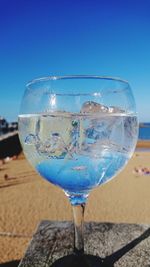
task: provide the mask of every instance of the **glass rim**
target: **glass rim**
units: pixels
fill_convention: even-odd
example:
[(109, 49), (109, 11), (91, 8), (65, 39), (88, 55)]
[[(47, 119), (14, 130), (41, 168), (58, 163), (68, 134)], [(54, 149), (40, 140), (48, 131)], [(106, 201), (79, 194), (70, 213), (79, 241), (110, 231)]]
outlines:
[(80, 75), (76, 74), (78, 75), (58, 75), (54, 76), (56, 75), (45, 76), (37, 78), (34, 79), (28, 82), (27, 81), (26, 87), (30, 87), (30, 85), (40, 82), (53, 81), (61, 80), (74, 79), (92, 79), (107, 80), (119, 82), (129, 85), (129, 82), (128, 81), (123, 79), (119, 77), (106, 76), (94, 75)]

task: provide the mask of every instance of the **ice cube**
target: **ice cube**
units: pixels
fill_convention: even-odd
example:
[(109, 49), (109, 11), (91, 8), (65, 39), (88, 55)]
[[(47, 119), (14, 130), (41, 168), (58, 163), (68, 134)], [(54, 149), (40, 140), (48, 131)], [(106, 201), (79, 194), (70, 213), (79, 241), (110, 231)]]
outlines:
[(49, 158), (64, 158), (68, 152), (64, 142), (62, 138), (59, 133), (52, 133), (50, 137), (46, 140), (41, 142), (38, 144), (37, 144), (36, 148), (39, 155), (48, 157)]
[(124, 125), (123, 123), (124, 129), (124, 139), (125, 147), (127, 150), (131, 150), (135, 145), (136, 139), (137, 139), (138, 129), (138, 122), (136, 117), (132, 116), (125, 116), (124, 119)]
[(88, 101), (83, 104), (80, 112), (83, 113), (97, 113), (102, 112), (104, 113), (109, 112), (109, 108), (107, 106), (97, 103), (93, 101)]
[(87, 114), (85, 113), (123, 113), (126, 111), (124, 111), (118, 107), (112, 106), (108, 106), (98, 103), (97, 103), (93, 101), (86, 101), (82, 106), (81, 111), (79, 112)]
[(124, 113), (126, 112), (118, 107), (112, 106), (111, 106), (109, 107), (108, 108), (108, 113)]
[(97, 103), (93, 101), (88, 101), (83, 104), (81, 109), (81, 113), (92, 115), (95, 113), (101, 113), (105, 116), (97, 116), (94, 118), (93, 116), (86, 119), (86, 125), (85, 134), (88, 139), (89, 139), (88, 141), (89, 143), (93, 143), (98, 139), (102, 138), (106, 138), (108, 135), (108, 131), (106, 132), (107, 123), (106, 120), (105, 113), (107, 117), (108, 112), (109, 114), (109, 109), (107, 106)]
[(101, 146), (106, 149), (111, 146), (111, 145), (117, 149), (118, 145), (117, 144), (118, 142), (122, 143), (123, 130), (122, 127), (122, 116), (118, 115), (121, 113), (126, 113), (118, 107), (112, 106), (107, 106), (91, 101), (86, 101), (82, 106), (81, 113), (84, 114), (88, 114), (89, 116), (84, 118), (85, 124), (84, 122), (85, 128), (84, 127), (85, 139), (85, 144), (83, 148), (85, 152), (85, 150), (88, 152), (94, 151), (95, 155), (100, 152), (96, 151), (96, 147), (100, 147)]

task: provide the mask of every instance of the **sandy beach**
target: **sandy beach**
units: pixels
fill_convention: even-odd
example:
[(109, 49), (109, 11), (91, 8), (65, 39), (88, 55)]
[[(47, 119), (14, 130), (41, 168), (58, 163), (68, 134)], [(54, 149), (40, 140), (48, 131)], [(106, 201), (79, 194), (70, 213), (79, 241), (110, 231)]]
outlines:
[[(62, 190), (52, 185), (40, 177), (28, 163), (24, 156), (20, 156), (19, 158), (12, 160), (6, 160), (5, 164), (0, 164), (0, 263), (2, 263), (21, 259), (25, 251), (29, 241), (39, 222), (46, 219), (51, 220), (72, 220), (72, 212), (71, 207), (67, 199)], [(124, 170), (114, 179), (102, 186), (94, 190), (90, 195), (86, 210), (85, 217), (85, 221), (115, 222), (138, 223), (150, 223), (150, 203), (149, 199), (150, 193), (150, 150), (144, 151), (137, 150)], [(138, 148), (144, 147), (142, 148), (150, 147), (150, 143), (144, 144), (138, 142)]]

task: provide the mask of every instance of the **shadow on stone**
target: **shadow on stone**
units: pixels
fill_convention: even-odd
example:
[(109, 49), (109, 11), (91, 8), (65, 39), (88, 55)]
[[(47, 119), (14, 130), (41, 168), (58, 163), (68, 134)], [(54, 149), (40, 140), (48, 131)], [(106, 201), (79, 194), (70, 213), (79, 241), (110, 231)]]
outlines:
[(103, 260), (96, 256), (90, 255), (86, 255), (78, 256), (74, 254), (66, 256), (65, 256), (59, 259), (52, 264), (51, 267), (84, 267), (98, 267), (105, 266), (107, 267), (107, 265), (103, 265)]
[(20, 261), (16, 260), (14, 261), (8, 262), (0, 264), (0, 267), (18, 267)]
[(74, 255), (74, 254), (63, 257), (54, 262), (51, 266), (52, 267), (96, 267), (114, 267), (115, 262), (116, 262), (128, 252), (136, 246), (145, 239), (149, 237), (150, 235), (150, 228), (148, 228), (143, 234), (126, 245), (120, 249), (109, 256), (108, 256), (105, 258), (101, 258), (97, 256), (89, 255), (84, 255), (80, 256)]
[(104, 261), (107, 267), (108, 266), (113, 267), (115, 262), (116, 262), (128, 252), (136, 246), (141, 242), (150, 236), (150, 228), (148, 228), (144, 233), (137, 238), (132, 241), (117, 251), (115, 252), (111, 255), (105, 258)]

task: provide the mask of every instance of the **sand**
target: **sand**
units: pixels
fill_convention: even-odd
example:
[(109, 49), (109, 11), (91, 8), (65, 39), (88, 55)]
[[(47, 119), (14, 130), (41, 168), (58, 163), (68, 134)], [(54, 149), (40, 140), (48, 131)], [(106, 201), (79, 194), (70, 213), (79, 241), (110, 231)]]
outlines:
[[(9, 161), (7, 163), (0, 165), (0, 263), (21, 259), (30, 240), (32, 235), (40, 221), (45, 219), (52, 220), (72, 220), (72, 212), (71, 207), (67, 199), (62, 190), (52, 185), (40, 177), (29, 164), (23, 156), (18, 159)], [(112, 222), (139, 223), (150, 223), (150, 174), (144, 175), (140, 175), (140, 173), (135, 173), (134, 169), (135, 167), (139, 170), (144, 167), (150, 168), (150, 151), (136, 151), (132, 158), (124, 170), (114, 179), (102, 186), (94, 190), (90, 195), (85, 214), (85, 220), (89, 221)]]

